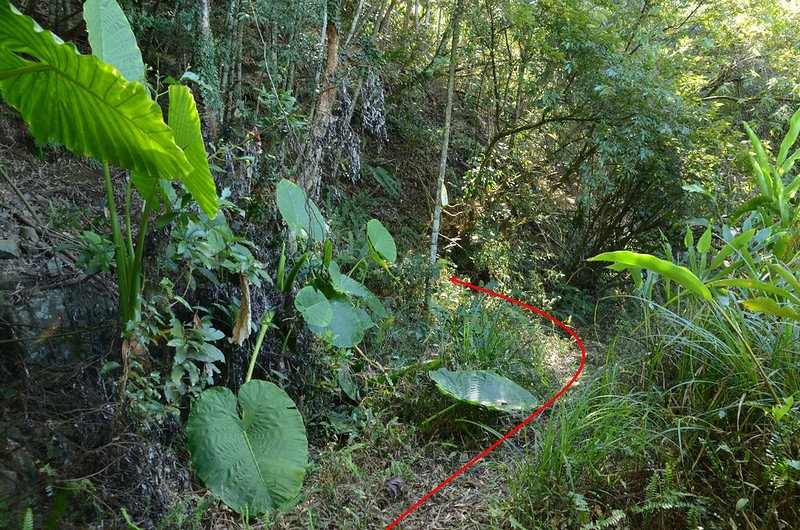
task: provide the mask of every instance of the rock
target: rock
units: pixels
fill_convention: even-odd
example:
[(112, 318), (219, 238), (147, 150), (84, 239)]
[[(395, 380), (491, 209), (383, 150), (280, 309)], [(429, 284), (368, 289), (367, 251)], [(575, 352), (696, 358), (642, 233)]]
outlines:
[[(74, 361), (101, 357), (108, 354), (109, 346), (118, 334), (115, 326), (117, 306), (104, 290), (90, 282), (42, 290), (38, 287), (36, 277), (7, 275), (7, 287), (0, 286), (0, 340), (2, 344), (1, 352), (10, 355), (17, 353), (28, 362), (50, 365), (61, 365)], [(26, 288), (27, 292), (22, 300), (14, 296), (6, 296), (11, 291), (15, 292), (21, 287)], [(0, 430), (0, 442), (4, 438)]]
[(0, 259), (11, 259), (20, 257), (21, 253), (20, 243), (17, 238), (11, 238), (7, 239), (0, 239)]
[(39, 242), (40, 240), (38, 233), (33, 227), (27, 226), (23, 226), (21, 229), (21, 234), (24, 239), (30, 242), (35, 244)]
[(47, 265), (48, 274), (52, 277), (56, 277), (60, 275), (61, 271), (61, 267), (60, 260), (56, 257), (54, 257), (47, 261), (46, 267)]

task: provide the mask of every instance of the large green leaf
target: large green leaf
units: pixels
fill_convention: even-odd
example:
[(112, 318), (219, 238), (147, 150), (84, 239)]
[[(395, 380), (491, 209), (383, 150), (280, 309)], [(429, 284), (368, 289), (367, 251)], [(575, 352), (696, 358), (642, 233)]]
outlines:
[(660, 274), (709, 301), (712, 299), (710, 292), (700, 279), (688, 269), (665, 260), (646, 254), (642, 254), (626, 251), (616, 251), (601, 254), (588, 259), (587, 261), (608, 261), (650, 270)]
[(800, 305), (800, 299), (788, 291), (775, 285), (757, 280), (744, 278), (734, 278), (732, 279), (724, 279), (710, 282), (709, 285), (724, 287), (736, 287), (753, 290), (760, 290), (766, 293), (774, 294), (794, 303)]
[(187, 157), (176, 144), (171, 130), (164, 122), (161, 109), (149, 96), (141, 84), (127, 82), (117, 69), (93, 56), (81, 55), (72, 44), (66, 44), (50, 32), (42, 30), (32, 19), (19, 13), (7, 0), (0, 0), (0, 90), (4, 99), (20, 112), (35, 137), (43, 141), (56, 141), (78, 155), (93, 157), (117, 166), (167, 178), (180, 178), (192, 169)]
[(530, 392), (508, 379), (488, 370), (460, 371), (451, 371), (442, 368), (438, 370), (429, 372), (430, 378), (434, 381), (441, 392), (460, 401), (506, 412), (520, 412), (532, 409), (538, 405), (538, 400)]
[(339, 266), (335, 261), (330, 261), (328, 268), (331, 279), (332, 285), (336, 291), (343, 293), (365, 298), (372, 296), (372, 293), (360, 282), (351, 278), (351, 277), (341, 273)]
[(254, 380), (242, 385), (238, 395), (238, 404), (241, 414), (237, 411), (237, 399), (229, 389), (217, 386), (204, 391), (192, 406), (187, 427), (187, 431), (193, 466), (207, 487), (233, 509), (241, 513), (246, 511), (251, 516), (264, 513), (275, 507), (283, 507), (291, 503), (300, 492), (308, 460), (308, 445), (303, 421), (293, 401), (282, 389), (270, 382)]
[(716, 255), (709, 266), (709, 270), (713, 271), (714, 270), (724, 263), (725, 259), (745, 246), (755, 235), (755, 229), (750, 229), (740, 234), (724, 245)]
[(141, 53), (130, 25), (124, 13), (116, 0), (87, 0), (83, 7), (83, 13), (93, 54), (105, 62), (116, 67), (125, 79), (132, 82), (145, 83), (145, 69)]
[(375, 261), (382, 265), (385, 269), (387, 263), (393, 263), (397, 257), (397, 252), (395, 242), (391, 235), (378, 219), (372, 219), (367, 224), (367, 234), (370, 253)]
[(327, 229), (325, 221), (317, 207), (306, 195), (300, 187), (286, 179), (282, 179), (277, 186), (277, 204), (280, 212), (290, 229), (297, 233), (303, 239), (310, 237), (316, 241), (324, 241)]
[(312, 326), (323, 327), (328, 326), (331, 322), (333, 318), (333, 312), (331, 304), (322, 292), (311, 286), (306, 286), (297, 293), (294, 303), (296, 308), (301, 314), (307, 323)]
[(309, 324), (309, 328), (323, 339), (329, 341), (331, 345), (338, 347), (350, 348), (359, 344), (364, 337), (367, 324), (360, 315), (359, 311), (348, 300), (334, 300), (330, 302), (333, 314), (330, 324), (326, 326), (316, 326)]
[(169, 125), (173, 131), (176, 143), (184, 152), (192, 167), (192, 171), (180, 178), (197, 203), (209, 217), (213, 218), (218, 208), (218, 200), (216, 188), (209, 166), (205, 146), (202, 137), (200, 119), (192, 93), (188, 87), (181, 85), (170, 85), (169, 90)]
[[(180, 179), (203, 210), (210, 218), (214, 217), (218, 209), (218, 200), (215, 183), (210, 171), (200, 127), (200, 120), (192, 93), (188, 87), (181, 85), (170, 85), (169, 90), (169, 124), (173, 131), (177, 145), (183, 150), (192, 166), (192, 170)], [(131, 178), (142, 196), (148, 199), (154, 199), (167, 194), (162, 192), (168, 185), (166, 181), (142, 172), (132, 172)]]
[(745, 122), (743, 125), (750, 139), (753, 148), (756, 154), (753, 159), (754, 171), (755, 171), (759, 186), (763, 194), (772, 198), (772, 184), (770, 170), (771, 167), (768, 161), (766, 153), (761, 142), (749, 125)]

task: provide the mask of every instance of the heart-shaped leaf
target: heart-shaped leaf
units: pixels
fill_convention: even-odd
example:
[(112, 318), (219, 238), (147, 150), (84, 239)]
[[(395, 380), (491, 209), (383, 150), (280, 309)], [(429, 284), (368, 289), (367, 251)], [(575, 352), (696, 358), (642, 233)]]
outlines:
[(505, 412), (519, 412), (532, 409), (538, 404), (538, 400), (529, 392), (512, 381), (490, 370), (456, 371), (450, 371), (442, 368), (435, 371), (430, 371), (429, 375), (442, 393), (461, 401)]
[(237, 399), (229, 389), (222, 387), (207, 388), (193, 404), (187, 426), (187, 431), (193, 466), (207, 487), (235, 511), (253, 516), (264, 513), (276, 507), (284, 507), (290, 504), (300, 492), (308, 460), (308, 444), (303, 421), (293, 401), (282, 389), (270, 382), (254, 380), (242, 386), (238, 395), (238, 405), (241, 415), (237, 411)]
[(338, 347), (350, 348), (358, 344), (363, 340), (365, 333), (365, 323), (359, 315), (359, 311), (347, 300), (334, 300), (330, 302), (333, 313), (333, 317), (329, 325), (325, 326), (316, 326), (309, 324), (309, 328), (323, 339), (329, 341), (331, 345)]
[(311, 286), (307, 286), (300, 290), (295, 298), (295, 306), (302, 315), (309, 326), (325, 327), (329, 325), (333, 317), (333, 313), (331, 304), (322, 292)]
[(297, 233), (303, 239), (311, 238), (316, 241), (323, 241), (327, 230), (325, 221), (314, 202), (309, 199), (301, 188), (287, 179), (282, 179), (277, 186), (277, 204), (280, 212), (290, 229)]
[(371, 219), (367, 225), (367, 234), (370, 251), (372, 258), (385, 268), (387, 263), (393, 263), (397, 257), (397, 252), (395, 242), (391, 235), (378, 219)]
[(341, 273), (338, 263), (331, 261), (328, 267), (334, 289), (339, 292), (365, 298), (371, 296), (372, 294), (363, 284), (347, 275)]

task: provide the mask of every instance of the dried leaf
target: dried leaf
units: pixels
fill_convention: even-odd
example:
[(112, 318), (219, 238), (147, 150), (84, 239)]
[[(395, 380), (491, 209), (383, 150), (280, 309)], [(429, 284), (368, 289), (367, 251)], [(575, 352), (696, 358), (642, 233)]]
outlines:
[(240, 273), (240, 280), (242, 295), (239, 313), (231, 336), (228, 341), (240, 345), (248, 338), (251, 332), (251, 318), (250, 299), (249, 286), (247, 277), (244, 273)]
[(388, 494), (391, 499), (396, 499), (402, 496), (402, 492), (401, 487), (405, 485), (403, 480), (398, 477), (393, 477), (386, 481), (384, 485)]

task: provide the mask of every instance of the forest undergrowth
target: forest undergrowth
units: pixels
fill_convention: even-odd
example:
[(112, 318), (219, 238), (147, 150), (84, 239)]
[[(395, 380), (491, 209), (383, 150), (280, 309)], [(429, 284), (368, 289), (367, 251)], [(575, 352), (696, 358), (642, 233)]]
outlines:
[(587, 347), (586, 366), (568, 391), (523, 428), (405, 517), (395, 528), (601, 529), (788, 529), (800, 527), (800, 180), (794, 163), (800, 158), (799, 11), (794, 3), (750, 0), (644, 2), (465, 0), (250, 0), (208, 1), (115, 0), (0, 2), (0, 351), (0, 527), (170, 529), (241, 528), (386, 528), (430, 491), (530, 415), (573, 378), (582, 357), (573, 339), (541, 316), (449, 281), (454, 276), (540, 308), (571, 326)]

